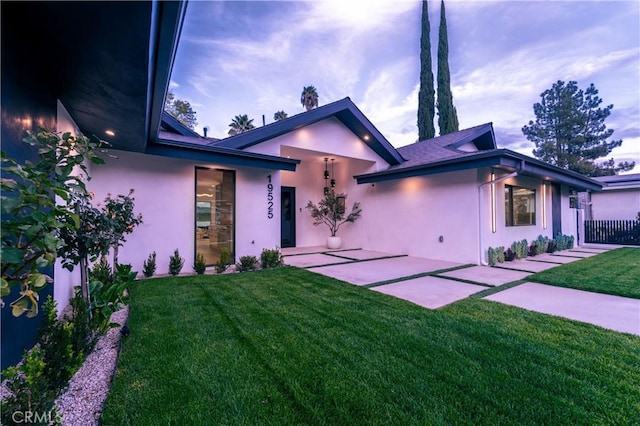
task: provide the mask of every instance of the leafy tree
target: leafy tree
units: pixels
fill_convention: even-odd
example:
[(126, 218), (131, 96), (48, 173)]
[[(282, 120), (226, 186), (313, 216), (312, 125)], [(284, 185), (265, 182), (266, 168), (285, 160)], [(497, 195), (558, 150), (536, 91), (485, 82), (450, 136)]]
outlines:
[(58, 238), (64, 243), (59, 251), (59, 255), (62, 259), (62, 266), (72, 272), (77, 264), (80, 268), (80, 285), (83, 297), (88, 303), (90, 299), (89, 282), (89, 261), (96, 261), (100, 255), (105, 255), (111, 246), (111, 242), (115, 239), (111, 222), (105, 213), (92, 205), (89, 197), (78, 197), (69, 204), (79, 219), (79, 227), (68, 226), (59, 228)]
[(274, 117), (273, 117), (275, 121), (280, 121), (285, 119), (288, 118), (288, 114), (285, 112), (281, 110), (282, 111), (276, 111), (278, 112), (274, 113)]
[(541, 102), (534, 104), (533, 108), (536, 119), (523, 126), (522, 133), (537, 146), (533, 151), (535, 157), (553, 165), (589, 176), (613, 175), (618, 172), (631, 170), (635, 166), (635, 162), (623, 162), (616, 165), (613, 159), (598, 164), (594, 161), (606, 156), (615, 148), (622, 144), (622, 140), (606, 141), (615, 131), (606, 128), (605, 119), (610, 115), (613, 105), (600, 108), (602, 101), (598, 95), (598, 91), (592, 83), (585, 91), (577, 87), (577, 82), (571, 81), (567, 84), (559, 80), (541, 94)]
[(193, 130), (197, 124), (196, 112), (193, 109), (189, 102), (185, 100), (177, 99), (172, 91), (169, 91), (166, 96), (164, 110), (175, 118), (184, 125)]
[(2, 164), (1, 196), (2, 228), (0, 297), (4, 298), (9, 296), (13, 287), (19, 287), (19, 297), (11, 303), (13, 316), (19, 316), (27, 312), (27, 317), (35, 317), (38, 312), (38, 294), (52, 279), (40, 271), (54, 263), (61, 244), (58, 234), (60, 229), (77, 229), (80, 225), (80, 218), (70, 205), (56, 203), (54, 194), (66, 202), (89, 196), (83, 178), (89, 178), (87, 163), (103, 164), (104, 160), (97, 155), (105, 141), (94, 142), (82, 135), (74, 136), (70, 133), (59, 135), (41, 128), (37, 133), (29, 132), (23, 141), (38, 150), (39, 160), (34, 163), (27, 160), (23, 165), (1, 152)]
[(441, 136), (447, 134), (455, 132), (459, 130), (459, 126), (456, 109), (453, 104), (453, 98), (450, 86), (450, 73), (448, 61), (448, 42), (446, 17), (444, 1), (441, 0), (440, 22), (439, 31), (438, 53), (437, 92), (438, 122)]
[(420, 58), (421, 65), (420, 76), (420, 86), (418, 102), (418, 123), (419, 140), (425, 140), (435, 137), (434, 115), (435, 117), (434, 80), (432, 67), (430, 34), (430, 26), (428, 12), (428, 2), (423, 0), (422, 5), (422, 28)]
[(304, 108), (308, 111), (318, 106), (318, 99), (319, 97), (316, 88), (313, 86), (307, 86), (303, 88), (301, 96), (301, 103)]
[(130, 189), (129, 193), (125, 195), (120, 194), (113, 199), (109, 193), (105, 199), (105, 204), (103, 208), (104, 213), (111, 223), (112, 230), (111, 234), (113, 238), (110, 242), (113, 249), (113, 268), (115, 269), (118, 262), (118, 250), (122, 243), (126, 242), (125, 235), (131, 233), (136, 226), (142, 224), (142, 214), (134, 215), (134, 203), (135, 199), (132, 196), (135, 189)]
[(249, 119), (245, 113), (244, 115), (237, 115), (228, 126), (232, 128), (227, 132), (231, 136), (243, 133), (256, 127), (253, 124), (253, 119)]

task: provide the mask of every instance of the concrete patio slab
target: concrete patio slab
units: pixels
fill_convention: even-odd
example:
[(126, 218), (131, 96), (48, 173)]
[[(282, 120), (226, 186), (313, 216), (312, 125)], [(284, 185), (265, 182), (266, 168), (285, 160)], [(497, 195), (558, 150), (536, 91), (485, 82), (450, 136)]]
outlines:
[[(501, 268), (517, 270), (528, 272), (540, 272), (548, 269), (553, 268), (558, 266), (558, 264), (550, 263), (539, 261), (534, 261), (526, 259), (517, 260), (501, 263), (496, 264), (495, 268)], [(574, 258), (575, 260), (579, 260), (579, 258)]]
[(329, 249), (325, 246), (307, 246), (305, 247), (296, 247), (282, 248), (280, 253), (284, 256), (288, 256), (309, 254), (313, 254), (331, 252), (339, 252), (347, 250), (357, 250), (357, 248), (347, 248), (332, 250)]
[(472, 267), (459, 269), (439, 274), (437, 275), (472, 281), (485, 284), (492, 286), (499, 286), (510, 282), (524, 279), (532, 273), (528, 272), (525, 272), (510, 270), (502, 268), (496, 268), (488, 266), (474, 266)]
[(470, 284), (429, 276), (375, 287), (370, 289), (372, 290), (400, 298), (421, 306), (432, 309), (436, 309), (467, 297), (473, 294), (486, 289), (486, 287)]
[(343, 251), (335, 252), (331, 252), (331, 254), (337, 256), (346, 258), (354, 260), (364, 260), (380, 258), (388, 257), (393, 256), (400, 256), (395, 254), (374, 251), (366, 250), (345, 250)]
[(595, 256), (598, 254), (596, 253), (590, 253), (577, 251), (569, 250), (558, 252), (553, 255), (559, 256), (574, 257), (585, 258)]
[(554, 254), (545, 253), (545, 254), (538, 255), (533, 257), (529, 257), (528, 260), (533, 261), (541, 262), (554, 263), (558, 265), (562, 264), (571, 263), (579, 260), (582, 258), (578, 257), (558, 256)]
[(463, 265), (461, 264), (452, 262), (406, 256), (400, 257), (365, 261), (339, 265), (334, 265), (312, 268), (309, 270), (357, 285), (365, 285), (434, 271)]
[(600, 326), (612, 330), (640, 335), (640, 299), (627, 298), (541, 284), (529, 282), (486, 297), (485, 299), (519, 307), (529, 310), (567, 318)]
[(348, 262), (350, 260), (341, 258), (320, 253), (315, 253), (313, 254), (304, 254), (292, 256), (286, 256), (282, 259), (286, 265), (299, 267), (302, 268), (306, 268), (316, 266), (332, 264)]
[(604, 253), (611, 250), (605, 249), (601, 249), (585, 247), (579, 246), (581, 247), (576, 247), (573, 249), (571, 250), (576, 251), (592, 253), (601, 254), (599, 253)]

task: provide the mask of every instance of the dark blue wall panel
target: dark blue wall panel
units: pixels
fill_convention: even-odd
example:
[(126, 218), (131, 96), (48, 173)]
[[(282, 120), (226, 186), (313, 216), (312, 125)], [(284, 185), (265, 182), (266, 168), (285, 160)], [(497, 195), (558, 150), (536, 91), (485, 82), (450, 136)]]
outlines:
[[(22, 141), (26, 129), (36, 130), (39, 125), (55, 131), (56, 117), (56, 83), (55, 74), (59, 66), (55, 60), (53, 44), (56, 29), (47, 28), (48, 35), (39, 27), (38, 20), (31, 3), (27, 2), (3, 2), (1, 17), (2, 70), (1, 75), (1, 148), (9, 156), (19, 161), (36, 158), (34, 150)], [(36, 333), (41, 321), (40, 315), (32, 319), (13, 317), (9, 305), (18, 295), (19, 289), (13, 287), (11, 295), (4, 299), (5, 305), (1, 310), (1, 365), (2, 369), (19, 361), (24, 350), (34, 345)], [(47, 286), (46, 290), (39, 292), (41, 304), (53, 290), (52, 286)], [(47, 272), (52, 276), (53, 272), (51, 267)]]

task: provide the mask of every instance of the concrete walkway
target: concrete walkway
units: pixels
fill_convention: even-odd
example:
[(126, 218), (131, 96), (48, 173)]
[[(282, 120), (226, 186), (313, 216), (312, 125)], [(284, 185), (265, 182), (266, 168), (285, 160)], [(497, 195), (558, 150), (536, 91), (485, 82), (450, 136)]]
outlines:
[[(281, 250), (285, 264), (300, 267), (356, 285), (369, 287), (374, 291), (400, 298), (430, 309), (436, 309), (466, 298), (481, 291), (526, 279), (531, 274), (606, 252), (608, 248), (586, 246), (499, 264), (494, 267), (470, 265), (353, 248), (329, 250), (323, 247), (306, 247)], [(508, 304), (534, 311), (589, 323), (613, 330), (640, 335), (640, 299), (613, 296), (528, 282), (498, 292), (486, 297), (486, 300)]]
[(640, 335), (640, 299), (636, 299), (602, 294), (529, 282), (493, 294), (485, 299), (520, 307), (529, 310), (571, 319), (596, 325), (616, 331)]

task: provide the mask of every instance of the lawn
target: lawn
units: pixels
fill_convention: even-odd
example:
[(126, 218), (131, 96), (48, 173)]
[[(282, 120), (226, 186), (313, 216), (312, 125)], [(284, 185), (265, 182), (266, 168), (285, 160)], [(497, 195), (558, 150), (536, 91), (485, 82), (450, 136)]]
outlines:
[(572, 263), (553, 268), (530, 276), (526, 280), (577, 289), (635, 298), (640, 298), (640, 248), (620, 248)]
[(481, 425), (510, 424), (640, 424), (640, 338), (479, 299), (467, 299), (440, 310), (427, 310), (408, 302), (296, 268), (217, 276), (200, 276), (139, 281), (131, 288), (130, 335), (125, 339), (112, 388), (103, 410), (103, 425), (212, 425), (367, 425), (458, 424)]

